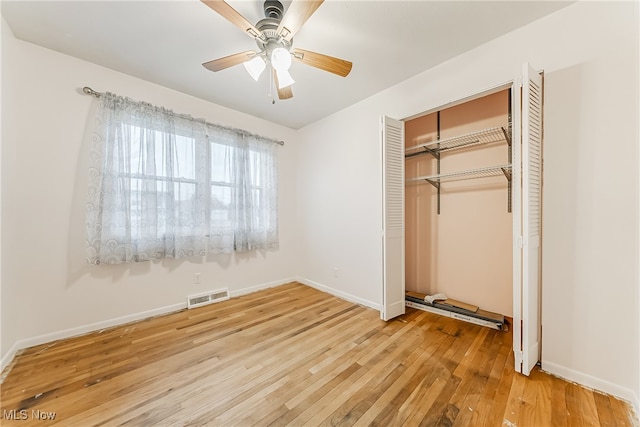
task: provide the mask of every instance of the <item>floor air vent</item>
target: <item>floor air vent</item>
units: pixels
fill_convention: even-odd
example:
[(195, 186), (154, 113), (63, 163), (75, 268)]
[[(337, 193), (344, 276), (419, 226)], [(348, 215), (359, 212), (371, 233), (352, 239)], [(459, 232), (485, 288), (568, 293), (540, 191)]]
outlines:
[(187, 297), (187, 308), (191, 309), (213, 303), (223, 301), (229, 299), (229, 294), (228, 289), (221, 289), (219, 290), (211, 291), (204, 293)]

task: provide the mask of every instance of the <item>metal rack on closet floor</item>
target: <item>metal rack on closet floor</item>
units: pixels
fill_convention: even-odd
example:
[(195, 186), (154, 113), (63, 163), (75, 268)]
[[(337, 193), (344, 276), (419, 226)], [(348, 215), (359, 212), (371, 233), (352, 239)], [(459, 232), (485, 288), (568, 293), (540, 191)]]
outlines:
[[(432, 155), (437, 161), (437, 171), (440, 172), (440, 158), (442, 153), (468, 147), (505, 141), (508, 147), (508, 159), (511, 160), (511, 141), (510, 132), (503, 127), (494, 127), (459, 136), (425, 143), (405, 148), (405, 159), (426, 154)], [(481, 178), (504, 175), (508, 183), (508, 212), (511, 212), (511, 200), (512, 164), (506, 164), (461, 171), (457, 172), (415, 177), (407, 180), (408, 183), (425, 181), (434, 186), (438, 192), (438, 213), (440, 213), (440, 193), (441, 183), (462, 180)]]

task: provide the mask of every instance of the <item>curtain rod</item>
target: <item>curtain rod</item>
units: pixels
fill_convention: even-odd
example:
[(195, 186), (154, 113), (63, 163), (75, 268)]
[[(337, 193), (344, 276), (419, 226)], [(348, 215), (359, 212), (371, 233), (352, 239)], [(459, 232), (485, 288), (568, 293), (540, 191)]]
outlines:
[[(85, 94), (93, 96), (97, 98), (101, 97), (103, 93), (98, 92), (87, 86), (82, 88), (82, 90)], [(245, 134), (250, 134), (252, 133), (242, 130), (223, 126), (208, 122), (204, 122), (208, 125), (225, 128), (225, 129), (235, 131), (239, 131)], [(258, 135), (255, 135), (261, 138), (267, 139), (276, 143), (284, 146), (285, 142), (281, 140), (276, 140)], [(176, 113), (172, 113), (178, 116), (185, 116)]]

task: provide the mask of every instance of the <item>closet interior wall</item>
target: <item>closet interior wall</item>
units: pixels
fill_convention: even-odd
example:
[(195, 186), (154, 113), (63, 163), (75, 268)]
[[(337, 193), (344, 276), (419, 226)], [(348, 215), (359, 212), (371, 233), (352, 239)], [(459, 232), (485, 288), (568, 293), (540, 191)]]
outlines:
[[(476, 305), (483, 309), (509, 316), (513, 313), (513, 295), (512, 272), (513, 242), (512, 215), (508, 210), (508, 198), (507, 179), (502, 176), (442, 183), (440, 194), (440, 215), (437, 211), (438, 203), (437, 190), (427, 182), (406, 184), (405, 229), (405, 290), (428, 294), (443, 293), (448, 297)], [(435, 112), (405, 122), (405, 146), (410, 147), (438, 139), (438, 120), (440, 140), (498, 126), (508, 129), (510, 94), (508, 89), (500, 92), (445, 109)], [(502, 141), (440, 153), (440, 174), (511, 163), (507, 142)], [(438, 173), (436, 159), (429, 153), (408, 157), (405, 161), (406, 179)]]

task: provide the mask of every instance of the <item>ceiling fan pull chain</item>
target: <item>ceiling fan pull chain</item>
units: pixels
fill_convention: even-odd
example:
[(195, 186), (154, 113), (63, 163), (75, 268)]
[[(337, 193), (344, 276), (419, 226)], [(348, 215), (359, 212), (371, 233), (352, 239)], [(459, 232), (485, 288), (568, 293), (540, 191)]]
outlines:
[(272, 105), (276, 104), (275, 103), (274, 90), (274, 72), (273, 67), (268, 67), (270, 68), (269, 89), (269, 95), (272, 99)]

